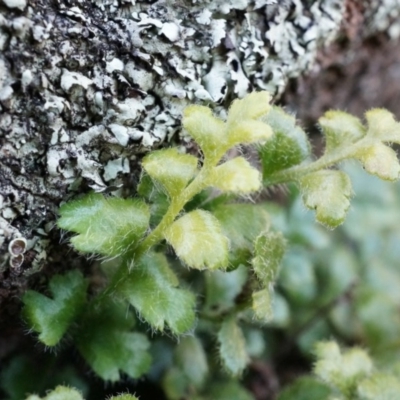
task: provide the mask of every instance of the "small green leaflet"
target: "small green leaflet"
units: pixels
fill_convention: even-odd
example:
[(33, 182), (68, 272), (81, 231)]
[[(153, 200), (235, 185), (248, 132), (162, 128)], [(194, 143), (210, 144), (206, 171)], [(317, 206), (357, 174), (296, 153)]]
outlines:
[(279, 267), (285, 251), (286, 242), (281, 233), (269, 231), (257, 237), (254, 247), (255, 256), (252, 261), (253, 269), (263, 288), (270, 288), (277, 276)]
[(142, 317), (154, 328), (158, 330), (164, 330), (166, 324), (173, 333), (180, 334), (189, 330), (192, 326), (195, 320), (194, 308), (195, 304), (195, 296), (189, 291), (184, 289), (178, 288), (179, 282), (177, 278), (169, 266), (166, 258), (163, 254), (150, 252), (142, 257), (133, 267), (128, 276), (120, 286), (119, 293), (135, 307)]
[(193, 105), (185, 108), (182, 121), (183, 126), (198, 144), (207, 158), (211, 160), (215, 160), (215, 164), (219, 160), (228, 149), (225, 123), (221, 120), (213, 116), (211, 109), (204, 106)]
[[(31, 395), (26, 398), (26, 400), (84, 400), (80, 392), (75, 389), (63, 386), (59, 386), (52, 391), (48, 393), (45, 397), (41, 398), (36, 395)], [(112, 396), (109, 400), (139, 400), (138, 398), (132, 395), (126, 394), (116, 396)]]
[(171, 148), (151, 152), (143, 159), (142, 164), (145, 171), (154, 179), (161, 183), (164, 187), (169, 195), (173, 197), (179, 196), (180, 193), (194, 176), (198, 172), (197, 167), (198, 159), (192, 155), (184, 154), (180, 154), (176, 148)]
[(175, 362), (178, 367), (187, 378), (188, 382), (196, 387), (201, 387), (208, 373), (208, 368), (207, 359), (204, 348), (199, 339), (193, 336), (187, 336), (180, 339), (178, 346), (176, 347), (174, 356)]
[(107, 256), (118, 256), (123, 254), (130, 250), (135, 243), (142, 237), (148, 228), (150, 215), (148, 206), (144, 202), (134, 199), (125, 199), (112, 197), (107, 198), (100, 194), (92, 193), (80, 199), (69, 202), (61, 206), (60, 211), (61, 218), (58, 221), (58, 227), (68, 230), (79, 234), (71, 239), (71, 242), (77, 250), (87, 253), (95, 253)]
[(321, 342), (316, 345), (315, 352), (317, 360), (314, 366), (314, 373), (323, 381), (337, 388), (347, 397), (353, 393), (358, 383), (364, 378), (368, 377), (373, 372), (373, 365), (371, 360), (367, 353), (363, 349), (357, 348), (353, 348), (342, 353), (336, 342), (331, 341), (329, 342)]
[(214, 168), (210, 181), (210, 185), (215, 187), (224, 192), (231, 192), (239, 194), (246, 194), (258, 191), (261, 187), (261, 174), (254, 168), (242, 157), (236, 157)]
[(230, 129), (232, 129), (232, 127), (245, 120), (256, 120), (266, 115), (270, 111), (271, 107), (270, 103), (271, 99), (270, 94), (266, 91), (261, 91), (259, 92), (253, 92), (248, 95), (242, 99), (238, 99), (233, 102), (229, 110), (229, 113), (227, 121)]
[(357, 393), (360, 399), (365, 400), (394, 400), (398, 398), (400, 391), (400, 386), (399, 377), (381, 373), (379, 374), (375, 374), (369, 378), (363, 380), (358, 384), (357, 389)]
[(151, 357), (148, 351), (150, 344), (146, 336), (140, 333), (132, 332), (134, 321), (133, 317), (127, 312), (125, 304), (121, 304), (110, 302), (106, 305), (96, 310), (92, 310), (83, 323), (81, 328), (74, 337), (76, 343), (79, 350), (94, 371), (103, 379), (115, 382), (121, 379), (119, 370), (126, 374), (132, 378), (138, 378), (148, 371), (151, 364)]
[(228, 263), (228, 240), (222, 233), (219, 221), (209, 212), (202, 210), (197, 210), (189, 213), (180, 218), (171, 225), (166, 231), (164, 235), (166, 239), (173, 247), (178, 257), (190, 267), (198, 269), (207, 269), (225, 268)]
[(331, 390), (328, 385), (325, 384), (313, 377), (307, 376), (296, 379), (296, 381), (284, 389), (279, 395), (278, 400), (317, 400), (328, 399), (330, 394), (331, 394)]
[(230, 243), (229, 250), (229, 261), (230, 267), (238, 267), (241, 263), (247, 265), (253, 251), (254, 242), (257, 236), (269, 229), (270, 224), (269, 215), (263, 205), (247, 204), (237, 203), (239, 204), (218, 204), (211, 209), (213, 213), (220, 223), (224, 235), (228, 238)]
[(31, 395), (25, 400), (83, 400), (83, 398), (81, 394), (78, 390), (71, 388), (63, 386), (58, 386), (58, 387), (46, 395), (45, 397), (41, 398), (39, 396), (35, 395)]
[(63, 336), (69, 326), (77, 317), (81, 312), (86, 300), (86, 296), (87, 282), (79, 271), (74, 270), (69, 272), (64, 275), (57, 275), (52, 278), (49, 283), (49, 288), (53, 298), (48, 297), (35, 291), (29, 290), (25, 293), (22, 299), (24, 306), (23, 313), (26, 319), (34, 331), (39, 333), (39, 338), (46, 346), (53, 346), (57, 344)]
[(253, 293), (252, 298), (252, 308), (255, 316), (259, 321), (267, 322), (271, 320), (273, 316), (272, 292), (274, 283), (285, 251), (286, 242), (281, 233), (269, 231), (259, 235), (255, 241), (254, 248), (255, 256), (252, 261), (253, 271), (260, 282), (261, 290)]
[(267, 114), (271, 108), (270, 103), (271, 99), (268, 92), (264, 91), (259, 92), (254, 92), (241, 99), (235, 100), (230, 107), (227, 122), (229, 148), (242, 143), (247, 144), (258, 142), (264, 142), (269, 139), (274, 134), (270, 126), (259, 119)]
[(206, 159), (215, 164), (219, 161), (226, 151), (235, 146), (242, 143), (252, 143), (268, 140), (272, 135), (272, 129), (266, 124), (258, 119), (270, 111), (270, 97), (268, 93), (264, 91), (262, 92), (254, 92), (240, 100), (235, 100), (230, 108), (228, 118), (226, 123), (219, 119), (213, 116), (212, 111), (207, 107), (194, 105), (185, 108), (182, 122), (184, 127), (200, 146), (204, 153)]
[(347, 211), (350, 206), (350, 198), (352, 194), (352, 189), (350, 179), (347, 174), (341, 171), (329, 170), (322, 170), (305, 175), (300, 179), (299, 182), (301, 188), (304, 203), (308, 208), (316, 210), (316, 220), (329, 228), (334, 228), (344, 222)]
[(237, 376), (241, 374), (249, 362), (249, 358), (247, 352), (245, 339), (242, 331), (234, 317), (229, 317), (224, 320), (218, 333), (219, 351), (220, 357), (227, 372), (233, 376)]
[(363, 165), (365, 170), (370, 174), (378, 176), (380, 179), (390, 181), (396, 181), (399, 179), (400, 169), (400, 165), (398, 161), (396, 152), (390, 147), (380, 143), (377, 143), (373, 145), (362, 147), (356, 154), (356, 156)]
[(348, 113), (340, 111), (328, 111), (318, 120), (326, 139), (326, 146), (325, 153), (329, 153), (332, 152), (338, 148), (345, 146), (349, 146), (356, 142), (365, 136), (366, 131), (359, 119)]
[(270, 140), (259, 146), (258, 150), (262, 164), (263, 174), (264, 179), (268, 182), (268, 176), (276, 172), (299, 164), (307, 158), (310, 154), (310, 145), (306, 133), (300, 127), (296, 125), (296, 121), (294, 117), (284, 112), (281, 108), (274, 106), (264, 119), (262, 120), (270, 125), (274, 133)]
[(383, 142), (400, 144), (400, 123), (395, 120), (393, 114), (388, 111), (384, 109), (374, 109), (366, 112), (365, 117), (368, 125), (368, 129), (367, 136), (378, 139)]
[(252, 307), (255, 317), (259, 320), (265, 322), (269, 322), (273, 317), (273, 309), (271, 289), (267, 288), (268, 289), (263, 289), (252, 293)]
[(202, 400), (254, 400), (254, 395), (246, 389), (236, 380), (232, 378), (232, 380), (217, 383), (212, 385), (207, 394)]

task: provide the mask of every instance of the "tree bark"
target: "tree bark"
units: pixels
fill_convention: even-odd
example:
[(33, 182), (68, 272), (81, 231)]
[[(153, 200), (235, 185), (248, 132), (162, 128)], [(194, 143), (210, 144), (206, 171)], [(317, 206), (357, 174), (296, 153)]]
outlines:
[(9, 299), (27, 287), (27, 277), (39, 271), (65, 271), (84, 260), (59, 243), (60, 235), (54, 227), (59, 203), (90, 189), (101, 192), (131, 193), (139, 172), (138, 163), (141, 154), (173, 138), (189, 149), (188, 139), (180, 129), (180, 120), (183, 107), (193, 103), (205, 103), (212, 106), (216, 113), (223, 116), (230, 101), (253, 90), (269, 90), (278, 99), (290, 79), (297, 77), (315, 66), (318, 50), (355, 25), (361, 16), (365, 26), (357, 36), (385, 29), (394, 37), (399, 35), (400, 25), (394, 22), (400, 10), (400, 1), (376, 0), (365, 6), (363, 1), (337, 0), (187, 0), (173, 1), (97, 0), (87, 1), (51, 0), (0, 0), (0, 275), (0, 300)]

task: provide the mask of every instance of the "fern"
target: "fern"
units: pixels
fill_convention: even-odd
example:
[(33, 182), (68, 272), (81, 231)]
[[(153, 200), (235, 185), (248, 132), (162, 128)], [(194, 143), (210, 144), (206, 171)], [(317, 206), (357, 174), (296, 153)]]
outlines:
[[(46, 346), (55, 346), (67, 332), (92, 369), (105, 380), (118, 381), (123, 373), (133, 378), (141, 377), (151, 368), (150, 345), (144, 331), (171, 333), (173, 337), (195, 332), (193, 337), (183, 337), (177, 347), (172, 365), (165, 375), (163, 385), (170, 399), (196, 394), (200, 399), (220, 390), (205, 385), (212, 366), (204, 346), (211, 341), (218, 344), (218, 354), (224, 370), (231, 376), (241, 376), (255, 351), (248, 336), (262, 337), (261, 325), (284, 326), (288, 324), (288, 307), (283, 297), (273, 294), (282, 259), (287, 266), (291, 259), (301, 260), (301, 250), (285, 252), (287, 242), (300, 237), (313, 246), (325, 236), (300, 220), (295, 230), (279, 232), (274, 218), (278, 213), (267, 204), (244, 204), (242, 198), (272, 185), (294, 183), (300, 191), (305, 206), (316, 211), (316, 220), (329, 228), (335, 228), (344, 221), (353, 193), (351, 178), (338, 164), (347, 159), (359, 160), (365, 170), (385, 180), (398, 179), (400, 166), (394, 152), (386, 143), (400, 143), (400, 126), (386, 110), (372, 110), (366, 114), (367, 127), (351, 115), (336, 111), (327, 112), (319, 122), (326, 139), (325, 153), (317, 160), (312, 160), (307, 136), (292, 117), (279, 108), (270, 106), (268, 92), (258, 92), (233, 102), (226, 121), (216, 118), (208, 107), (193, 105), (184, 110), (182, 125), (203, 151), (200, 159), (172, 148), (153, 151), (142, 159), (143, 171), (135, 199), (124, 199), (91, 193), (61, 206), (58, 226), (75, 234), (71, 239), (72, 246), (81, 253), (102, 255), (106, 260), (103, 269), (108, 282), (99, 293), (86, 294), (87, 282), (79, 272), (71, 271), (63, 277), (52, 277), (49, 285), (53, 298), (29, 290), (23, 298), (26, 320)], [(339, 371), (323, 376), (324, 368), (316, 367), (317, 374), (341, 396), (352, 396), (376, 383), (366, 383), (360, 389), (354, 382), (371, 374), (367, 371), (349, 370), (345, 378)], [(297, 287), (294, 273), (283, 266), (282, 285), (288, 297), (306, 305), (314, 298), (316, 291), (300, 281)], [(262, 167), (262, 174), (242, 156), (229, 158), (229, 149), (242, 144), (256, 144)], [(366, 368), (368, 357), (361, 351), (342, 355), (336, 348), (338, 365), (358, 356)], [(311, 285), (316, 285), (311, 266), (304, 263), (299, 276), (306, 276)], [(191, 368), (189, 354), (193, 354), (197, 368)], [(168, 247), (173, 249), (175, 258), (168, 255)], [(229, 388), (231, 383), (227, 381), (220, 387)], [(320, 367), (326, 357), (320, 353)], [(224, 388), (218, 398), (224, 399)]]

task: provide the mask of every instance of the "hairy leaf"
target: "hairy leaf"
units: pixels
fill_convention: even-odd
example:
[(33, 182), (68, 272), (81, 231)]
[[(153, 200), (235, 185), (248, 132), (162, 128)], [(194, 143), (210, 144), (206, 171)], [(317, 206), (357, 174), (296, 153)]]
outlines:
[(214, 168), (212, 175), (210, 179), (210, 184), (222, 191), (243, 194), (254, 192), (260, 189), (261, 185), (261, 174), (242, 157), (236, 157)]
[(195, 297), (190, 291), (178, 288), (179, 281), (170, 268), (164, 255), (150, 252), (141, 258), (133, 267), (121, 286), (119, 293), (131, 303), (138, 311), (143, 318), (154, 328), (160, 330), (164, 330), (166, 323), (173, 333), (180, 334), (189, 330), (193, 325), (195, 318), (194, 310), (195, 302)]
[(375, 175), (384, 180), (395, 181), (399, 179), (400, 169), (400, 165), (398, 161), (396, 152), (389, 147), (380, 143), (364, 147), (356, 153), (357, 159), (361, 162), (368, 173)]
[(274, 133), (273, 137), (264, 144), (259, 147), (259, 153), (261, 160), (264, 179), (268, 179), (267, 177), (273, 173), (299, 164), (307, 158), (310, 154), (310, 145), (306, 134), (296, 123), (295, 118), (285, 112), (280, 108), (274, 106), (263, 120), (271, 127)]
[(254, 92), (241, 99), (234, 101), (230, 107), (227, 121), (229, 142), (229, 148), (241, 143), (251, 143), (265, 141), (271, 137), (273, 133), (271, 127), (258, 119), (265, 115), (270, 111), (271, 107), (269, 103), (271, 99), (267, 91), (262, 91), (260, 92)]
[(395, 120), (393, 115), (388, 110), (382, 109), (375, 109), (368, 111), (365, 115), (368, 125), (368, 132), (367, 134), (369, 137), (378, 139), (383, 142), (390, 143), (395, 143), (400, 144), (400, 123)]
[(269, 322), (273, 317), (273, 306), (272, 301), (273, 303), (271, 291), (268, 287), (267, 289), (263, 289), (252, 293), (252, 307), (255, 317), (259, 320), (265, 322)]
[(149, 203), (150, 209), (150, 226), (153, 227), (157, 226), (167, 211), (170, 204), (170, 199), (163, 189), (161, 185), (151, 179), (150, 175), (143, 174), (137, 189), (138, 194), (144, 198)]
[(128, 251), (144, 234), (148, 228), (150, 215), (148, 206), (144, 202), (134, 199), (125, 199), (112, 197), (107, 198), (100, 194), (92, 193), (80, 199), (61, 205), (60, 212), (61, 217), (58, 221), (58, 227), (77, 233), (79, 234), (71, 239), (72, 243), (77, 250), (87, 253), (96, 253), (108, 256), (116, 256), (121, 255)]
[(344, 222), (345, 216), (350, 206), (350, 198), (352, 194), (351, 182), (347, 174), (341, 171), (327, 170), (321, 170), (303, 176), (299, 181), (303, 195), (303, 201), (308, 208), (316, 210), (316, 217), (317, 221), (330, 228), (334, 228)]
[(285, 246), (286, 242), (281, 233), (275, 232), (267, 232), (257, 237), (254, 248), (255, 256), (252, 261), (253, 270), (264, 288), (270, 288), (276, 279), (277, 273), (285, 251)]
[(208, 313), (217, 313), (217, 314), (225, 312), (235, 306), (235, 298), (240, 294), (248, 276), (248, 269), (242, 265), (237, 268), (228, 272), (219, 270), (211, 271), (207, 271), (205, 275), (205, 302), (203, 306), (204, 310)]
[(373, 368), (372, 361), (364, 350), (356, 348), (348, 350), (342, 354), (338, 345), (336, 342), (321, 342), (317, 344), (315, 352), (317, 357), (317, 361), (314, 367), (314, 373), (325, 382), (339, 389), (344, 395), (348, 396), (354, 393), (356, 386), (362, 378), (368, 377), (371, 373)]
[(125, 304), (109, 302), (98, 309), (92, 310), (86, 317), (83, 324), (78, 332), (75, 336), (75, 341), (79, 350), (90, 366), (102, 379), (112, 381), (118, 381), (120, 378), (120, 371), (126, 374), (132, 378), (138, 378), (148, 371), (151, 363), (151, 358), (148, 352), (150, 344), (147, 338), (141, 333), (132, 332), (132, 328), (134, 324), (134, 320), (131, 315), (127, 312)]
[(398, 398), (400, 391), (400, 383), (398, 377), (380, 373), (362, 381), (358, 384), (357, 391), (360, 400), (394, 400)]
[(188, 379), (189, 384), (193, 384), (194, 386), (199, 387), (203, 384), (208, 372), (208, 366), (205, 351), (202, 344), (199, 339), (193, 336), (188, 336), (181, 339), (175, 351), (175, 358), (177, 366), (178, 366)]
[(228, 373), (234, 376), (240, 375), (248, 364), (249, 358), (247, 353), (245, 340), (241, 329), (238, 325), (234, 317), (229, 317), (224, 320), (218, 333), (219, 350), (220, 356), (224, 366)]
[(229, 252), (229, 262), (232, 267), (236, 267), (242, 263), (247, 264), (253, 251), (254, 242), (257, 236), (269, 229), (269, 215), (263, 205), (245, 204), (239, 204), (218, 204), (212, 210), (213, 214), (219, 221), (221, 225), (223, 234), (228, 237), (230, 243)]
[(180, 218), (176, 221), (166, 230), (165, 235), (166, 240), (172, 245), (179, 258), (192, 268), (201, 269), (209, 268), (210, 269), (223, 268), (227, 266), (228, 262), (228, 240), (222, 233), (219, 221), (209, 212), (201, 210), (197, 210), (189, 213)]
[(142, 164), (145, 171), (154, 179), (161, 183), (165, 188), (169, 195), (174, 197), (178, 196), (197, 172), (197, 165), (198, 161), (196, 157), (186, 154), (180, 154), (176, 148), (170, 148), (151, 152), (143, 159)]
[(325, 153), (331, 152), (338, 148), (346, 145), (350, 146), (365, 136), (366, 131), (359, 119), (345, 112), (339, 111), (328, 111), (318, 120), (326, 139), (326, 146)]
[[(52, 391), (48, 393), (45, 397), (41, 398), (36, 395), (31, 395), (25, 400), (84, 400), (80, 392), (73, 388), (63, 386), (59, 386)], [(113, 396), (108, 400), (139, 400), (138, 398), (132, 395), (128, 394), (121, 394), (123, 395)]]
[(311, 377), (303, 377), (298, 379), (292, 384), (281, 392), (277, 400), (319, 400), (328, 399), (328, 397), (331, 392), (330, 388), (325, 384), (320, 382), (316, 379)]
[(58, 387), (46, 395), (45, 397), (41, 398), (35, 395), (27, 396), (29, 397), (25, 400), (83, 400), (83, 398), (79, 391), (75, 389), (63, 386), (58, 386)]
[(249, 400), (254, 400), (254, 396), (242, 386), (239, 382), (235, 380), (230, 381), (221, 383), (221, 382), (216, 384), (211, 387), (207, 397), (204, 398), (204, 400)]
[(245, 120), (249, 120), (256, 119), (260, 118), (265, 115), (269, 112), (271, 108), (270, 104), (271, 98), (268, 92), (264, 91), (258, 92), (253, 92), (242, 99), (234, 100), (229, 110), (229, 114), (227, 122), (229, 124), (230, 128)]
[(183, 126), (200, 146), (205, 156), (217, 162), (228, 149), (226, 132), (226, 128), (223, 121), (213, 116), (211, 109), (207, 107), (194, 105), (185, 108), (183, 115), (182, 124)]
[(86, 299), (87, 282), (79, 271), (74, 270), (69, 272), (64, 275), (57, 275), (52, 278), (49, 283), (49, 288), (53, 298), (48, 297), (35, 291), (29, 290), (25, 293), (22, 299), (24, 306), (23, 313), (27, 321), (34, 331), (39, 333), (39, 338), (46, 346), (53, 346), (58, 343), (70, 325), (77, 317), (81, 312)]

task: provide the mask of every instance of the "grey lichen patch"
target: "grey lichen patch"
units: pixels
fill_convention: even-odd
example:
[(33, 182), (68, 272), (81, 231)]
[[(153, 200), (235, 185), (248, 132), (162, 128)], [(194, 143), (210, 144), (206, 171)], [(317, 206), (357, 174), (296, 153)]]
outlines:
[[(328, 43), (339, 31), (345, 0), (185, 0), (133, 1), (95, 0), (83, 2), (56, 0), (0, 0), (0, 204), (0, 265), (9, 265), (8, 244), (17, 238), (24, 237), (31, 244), (20, 271), (34, 270), (54, 259), (51, 250), (47, 247), (49, 231), (46, 227), (55, 219), (60, 202), (83, 190), (109, 191), (126, 186), (137, 169), (137, 155), (170, 139), (179, 131), (182, 109), (191, 103), (208, 103), (222, 116), (233, 97), (240, 97), (253, 90), (267, 89), (277, 96), (282, 92), (289, 79), (297, 76), (313, 65), (318, 47)], [(389, 0), (381, 0), (386, 4), (389, 10)]]
[(373, 33), (377, 31), (386, 31), (390, 35), (392, 39), (398, 39), (400, 36), (400, 0), (371, 0), (366, 15), (366, 25), (368, 28), (368, 33)]

